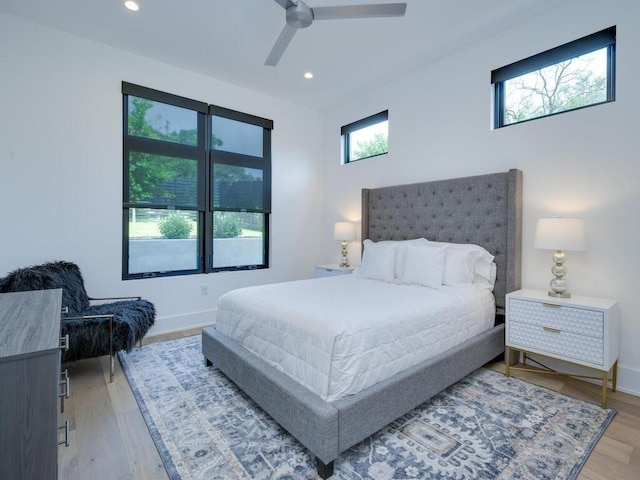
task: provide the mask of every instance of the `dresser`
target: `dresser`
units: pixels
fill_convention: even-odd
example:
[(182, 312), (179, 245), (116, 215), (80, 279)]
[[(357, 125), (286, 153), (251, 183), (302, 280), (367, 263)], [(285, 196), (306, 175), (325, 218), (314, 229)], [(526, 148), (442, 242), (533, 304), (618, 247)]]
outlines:
[(315, 277), (318, 278), (331, 276), (335, 276), (348, 274), (353, 273), (354, 267), (341, 267), (336, 264), (328, 264), (324, 265), (317, 265), (315, 268)]
[[(506, 366), (506, 372), (508, 376), (511, 369), (527, 369), (528, 354), (533, 354), (586, 368), (594, 372), (597, 376), (581, 375), (573, 375), (578, 377), (599, 379), (602, 383), (602, 407), (606, 406), (607, 389), (610, 380), (613, 392), (616, 388), (619, 335), (619, 318), (617, 300), (576, 295), (566, 299), (551, 297), (544, 291), (523, 289), (507, 294), (505, 342), (507, 358), (511, 358), (511, 349), (522, 351), (525, 368)], [(558, 373), (554, 369), (543, 368), (543, 373)]]
[(58, 429), (61, 389), (60, 382), (60, 357), (61, 301), (62, 289), (0, 294), (0, 477), (9, 480), (57, 479)]

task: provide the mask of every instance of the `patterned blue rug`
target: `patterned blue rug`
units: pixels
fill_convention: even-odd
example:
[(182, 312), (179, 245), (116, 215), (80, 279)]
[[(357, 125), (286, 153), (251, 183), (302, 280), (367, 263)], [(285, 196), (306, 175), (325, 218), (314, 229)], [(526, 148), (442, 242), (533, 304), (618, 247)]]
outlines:
[[(335, 462), (335, 480), (356, 479), (575, 479), (595, 445), (615, 415), (615, 409), (605, 409), (487, 369), (480, 369), (341, 455)], [(143, 346), (129, 354), (119, 353), (121, 363), (170, 478), (174, 480), (249, 479), (316, 479), (314, 458), (220, 372), (215, 367), (204, 368), (200, 335)]]

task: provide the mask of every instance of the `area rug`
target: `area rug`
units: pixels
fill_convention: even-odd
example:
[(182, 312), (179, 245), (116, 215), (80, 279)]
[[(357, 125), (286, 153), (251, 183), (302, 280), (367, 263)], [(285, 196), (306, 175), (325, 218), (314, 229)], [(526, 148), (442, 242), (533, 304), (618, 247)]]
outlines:
[[(341, 454), (335, 463), (334, 480), (356, 479), (575, 479), (595, 445), (616, 413), (614, 409), (606, 409), (503, 374), (481, 368), (364, 441)], [(315, 460), (308, 451), (268, 416), (215, 367), (205, 367), (201, 350), (200, 335), (143, 346), (128, 354), (119, 353), (120, 361), (171, 480), (254, 479), (316, 479)]]

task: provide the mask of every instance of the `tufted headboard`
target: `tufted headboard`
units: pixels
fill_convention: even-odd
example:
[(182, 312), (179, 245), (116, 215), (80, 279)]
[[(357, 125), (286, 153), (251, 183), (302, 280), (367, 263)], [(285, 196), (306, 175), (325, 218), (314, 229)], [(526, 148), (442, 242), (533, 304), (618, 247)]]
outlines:
[(520, 288), (522, 223), (522, 171), (515, 169), (506, 172), (476, 176), (362, 190), (362, 239), (380, 240), (406, 240), (423, 237), (435, 241), (479, 244), (495, 256), (497, 271), (494, 293), (498, 313), (504, 313), (505, 294)]

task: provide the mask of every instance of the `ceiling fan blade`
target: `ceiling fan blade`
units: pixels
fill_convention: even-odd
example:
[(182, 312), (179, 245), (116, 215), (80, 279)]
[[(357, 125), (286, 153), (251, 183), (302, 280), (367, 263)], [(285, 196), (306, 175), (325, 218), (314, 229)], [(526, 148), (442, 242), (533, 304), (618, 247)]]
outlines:
[(294, 6), (296, 3), (291, 0), (275, 0), (276, 2), (277, 3), (281, 5), (285, 10), (291, 6)]
[(265, 65), (270, 66), (276, 66), (297, 30), (298, 29), (287, 24), (283, 29), (271, 50), (265, 62)]
[(319, 7), (312, 8), (314, 20), (330, 20), (339, 19), (362, 18), (390, 17), (399, 16), (404, 16), (406, 9), (406, 3), (390, 3), (386, 4), (355, 5), (347, 6)]

